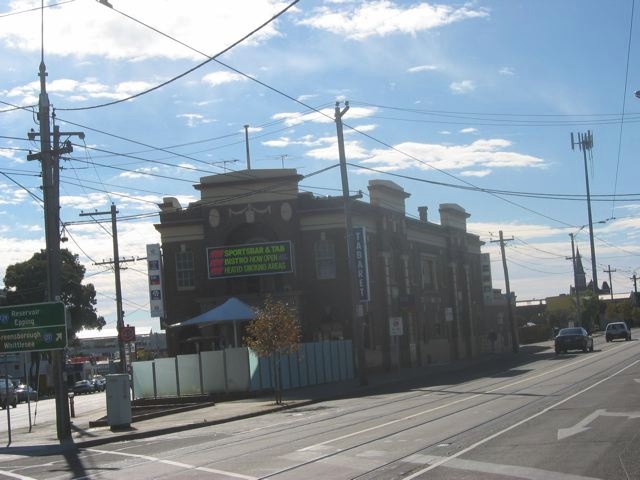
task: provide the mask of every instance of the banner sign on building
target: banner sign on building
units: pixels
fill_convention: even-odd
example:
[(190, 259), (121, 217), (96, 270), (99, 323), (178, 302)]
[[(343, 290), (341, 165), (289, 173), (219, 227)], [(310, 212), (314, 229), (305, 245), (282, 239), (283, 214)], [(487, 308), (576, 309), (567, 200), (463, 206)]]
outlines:
[(208, 270), (208, 278), (213, 279), (246, 276), (289, 273), (293, 272), (293, 258), (292, 245), (290, 241), (279, 241), (266, 243), (213, 247), (207, 248)]
[(370, 302), (369, 282), (368, 265), (366, 242), (366, 232), (364, 227), (353, 227), (354, 238), (354, 250), (356, 269), (358, 292), (360, 302)]
[(151, 317), (164, 317), (164, 307), (162, 295), (162, 274), (161, 269), (162, 263), (160, 245), (158, 244), (147, 244), (146, 248), (147, 250), (148, 274), (149, 284), (150, 306)]

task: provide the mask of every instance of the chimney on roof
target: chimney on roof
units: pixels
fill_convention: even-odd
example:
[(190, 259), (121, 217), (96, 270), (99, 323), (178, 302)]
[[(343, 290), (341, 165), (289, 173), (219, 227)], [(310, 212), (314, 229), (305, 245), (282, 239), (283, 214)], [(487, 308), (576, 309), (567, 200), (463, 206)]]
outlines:
[(420, 221), (425, 222), (429, 221), (428, 220), (427, 216), (428, 208), (427, 206), (420, 206), (418, 207), (419, 217)]

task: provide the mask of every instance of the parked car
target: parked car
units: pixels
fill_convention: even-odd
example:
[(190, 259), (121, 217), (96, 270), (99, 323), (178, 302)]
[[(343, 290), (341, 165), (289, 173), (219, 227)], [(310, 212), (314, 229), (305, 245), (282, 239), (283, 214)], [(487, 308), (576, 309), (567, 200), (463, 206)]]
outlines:
[(106, 388), (106, 379), (104, 376), (100, 375), (94, 375), (91, 380), (94, 386), (94, 390), (100, 392), (105, 390)]
[(626, 323), (624, 322), (613, 322), (606, 325), (605, 332), (605, 338), (607, 343), (615, 339), (623, 339), (627, 341), (631, 340), (631, 332)]
[(10, 380), (8, 384), (3, 377), (0, 381), (0, 407), (5, 410), (10, 404), (14, 409), (17, 405), (17, 398), (13, 384)]
[(571, 327), (569, 328), (564, 328), (560, 330), (554, 341), (556, 354), (565, 353), (569, 350), (581, 350), (584, 352), (593, 351), (593, 339), (583, 327)]
[(93, 383), (89, 380), (80, 380), (75, 382), (72, 388), (73, 394), (86, 394), (95, 392)]
[(36, 390), (29, 386), (25, 384), (20, 384), (15, 388), (15, 392), (17, 399), (17, 403), (25, 402), (30, 401), (28, 402), (33, 402), (38, 400), (38, 394)]

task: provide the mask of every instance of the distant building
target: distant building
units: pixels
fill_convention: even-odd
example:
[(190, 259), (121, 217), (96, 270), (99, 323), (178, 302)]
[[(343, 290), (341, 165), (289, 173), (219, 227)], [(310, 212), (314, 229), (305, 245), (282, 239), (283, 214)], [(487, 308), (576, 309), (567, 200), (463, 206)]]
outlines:
[[(575, 263), (575, 286), (570, 286), (570, 295), (575, 295), (577, 289), (578, 293), (587, 292), (593, 292), (593, 282), (592, 280), (587, 283), (586, 278), (586, 274), (583, 265), (581, 256), (578, 248), (576, 248)], [(606, 294), (610, 293), (610, 287), (606, 281), (602, 283), (602, 287), (597, 289), (597, 294)]]
[[(82, 338), (78, 338), (74, 344), (67, 349), (69, 363), (90, 363), (94, 365), (102, 365), (101, 370), (109, 370), (108, 364), (119, 360), (119, 347), (117, 333), (111, 335)], [(143, 331), (137, 330), (135, 342), (125, 344), (125, 350), (130, 360), (153, 358), (166, 356), (167, 351), (166, 342), (166, 334), (162, 332)], [(101, 371), (100, 373), (111, 373)]]
[[(260, 307), (267, 295), (286, 302), (295, 309), (302, 324), (304, 341), (324, 339), (353, 338), (349, 274), (346, 247), (344, 204), (342, 197), (319, 197), (299, 190), (300, 175), (293, 169), (247, 170), (205, 177), (195, 186), (202, 198), (184, 207), (174, 198), (165, 198), (161, 205), (160, 222), (156, 226), (162, 240), (165, 326), (178, 324), (220, 305), (232, 296), (252, 306)], [(368, 366), (372, 368), (426, 364), (470, 357), (486, 350), (488, 329), (484, 316), (484, 289), (490, 287), (490, 271), (487, 277), (487, 257), (482, 256), (480, 238), (466, 231), (468, 213), (459, 205), (446, 203), (439, 206), (440, 225), (428, 220), (426, 207), (419, 207), (419, 219), (406, 216), (405, 201), (410, 195), (394, 182), (370, 179), (368, 187), (369, 202), (352, 201), (352, 209), (356, 251), (358, 283), (357, 302), (364, 318), (363, 336)], [(222, 337), (228, 342), (234, 336), (227, 324), (198, 328), (168, 327), (169, 354), (192, 352), (216, 348)]]

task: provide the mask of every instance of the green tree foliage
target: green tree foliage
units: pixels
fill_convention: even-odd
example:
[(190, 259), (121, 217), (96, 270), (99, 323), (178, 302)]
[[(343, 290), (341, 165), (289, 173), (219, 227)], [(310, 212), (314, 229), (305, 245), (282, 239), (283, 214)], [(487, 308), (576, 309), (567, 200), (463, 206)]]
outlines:
[[(70, 339), (74, 337), (76, 332), (85, 329), (101, 329), (106, 323), (103, 317), (97, 315), (96, 308), (96, 292), (93, 284), (82, 284), (86, 269), (78, 262), (78, 256), (73, 254), (68, 249), (61, 249), (61, 301), (67, 306), (71, 323), (69, 327)], [(13, 305), (48, 302), (47, 287), (47, 254), (45, 250), (41, 250), (29, 260), (11, 265), (7, 267), (4, 279), (4, 283), (7, 290), (7, 305)]]
[(575, 298), (567, 295), (556, 297), (551, 297), (547, 299), (546, 308), (545, 313), (549, 321), (549, 325), (552, 327), (557, 327), (562, 328), (568, 325), (569, 321), (575, 321), (576, 317), (576, 313)]
[(591, 332), (595, 329), (600, 329), (599, 320), (600, 322), (600, 311), (601, 303), (598, 297), (591, 292), (584, 294), (581, 303), (581, 321), (582, 325), (587, 331)]
[(640, 308), (634, 306), (633, 301), (628, 299), (624, 301), (609, 302), (606, 307), (605, 318), (607, 322), (620, 321), (626, 321), (629, 326), (637, 324), (640, 319)]
[(246, 330), (247, 334), (244, 338), (244, 343), (261, 357), (273, 356), (275, 360), (276, 392), (276, 403), (282, 403), (280, 365), (280, 355), (297, 351), (301, 338), (301, 328), (295, 313), (286, 303), (268, 297), (265, 301), (263, 307), (257, 311), (255, 318), (251, 321)]

